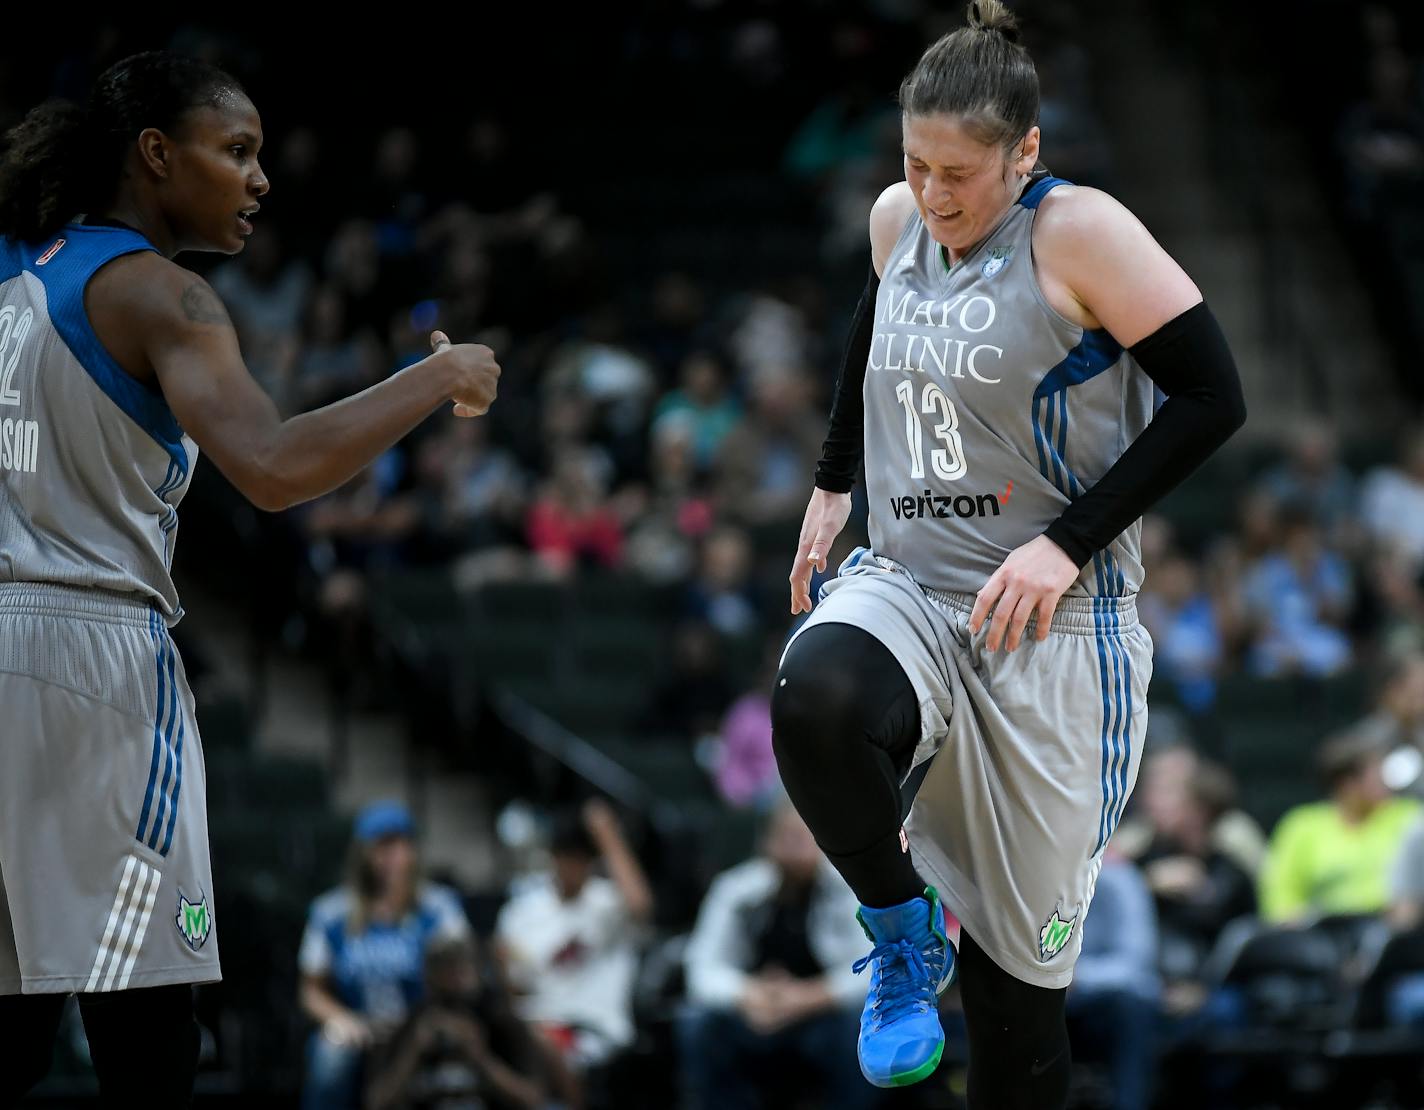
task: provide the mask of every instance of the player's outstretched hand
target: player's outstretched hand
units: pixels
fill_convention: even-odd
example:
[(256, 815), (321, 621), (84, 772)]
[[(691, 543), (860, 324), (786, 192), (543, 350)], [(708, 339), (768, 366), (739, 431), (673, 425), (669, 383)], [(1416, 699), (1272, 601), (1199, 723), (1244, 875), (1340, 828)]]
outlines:
[(432, 349), (435, 355), (448, 361), (454, 371), (455, 385), (451, 392), (455, 416), (472, 417), (485, 414), (496, 397), (497, 385), (501, 370), (490, 347), (479, 344), (452, 344), (444, 332), (436, 331), (431, 334)]
[(993, 610), (984, 647), (991, 652), (1002, 646), (1012, 653), (1020, 644), (1028, 621), (1037, 612), (1036, 639), (1046, 640), (1059, 599), (1079, 576), (1079, 569), (1064, 551), (1045, 536), (1041, 535), (1012, 551), (977, 595), (968, 626), (971, 633), (977, 634)]
[(810, 612), (812, 607), (809, 591), (813, 570), (824, 572), (830, 548), (845, 525), (851, 509), (850, 494), (834, 493), (816, 487), (813, 491), (804, 516), (797, 550), (789, 578), (791, 593), (791, 613)]

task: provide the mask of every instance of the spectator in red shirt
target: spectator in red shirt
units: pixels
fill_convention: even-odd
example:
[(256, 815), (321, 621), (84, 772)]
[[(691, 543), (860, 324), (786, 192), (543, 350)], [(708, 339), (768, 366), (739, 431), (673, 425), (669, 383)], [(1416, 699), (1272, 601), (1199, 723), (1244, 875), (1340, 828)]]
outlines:
[(605, 483), (587, 454), (573, 447), (561, 451), (555, 459), (552, 477), (544, 485), (538, 499), (529, 511), (526, 522), (526, 535), (531, 548), (542, 565), (557, 576), (567, 575), (582, 563), (604, 568), (614, 567), (621, 563), (624, 539), (622, 523), (607, 500)]

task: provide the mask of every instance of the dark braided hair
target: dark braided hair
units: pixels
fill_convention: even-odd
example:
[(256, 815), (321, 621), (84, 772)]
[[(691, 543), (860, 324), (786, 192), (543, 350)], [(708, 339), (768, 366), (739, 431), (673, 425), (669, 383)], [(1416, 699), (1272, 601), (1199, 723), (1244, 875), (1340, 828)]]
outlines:
[(0, 236), (33, 243), (47, 238), (68, 221), (113, 199), (130, 147), (146, 127), (172, 132), (187, 112), (198, 106), (216, 106), (228, 95), (246, 93), (232, 76), (205, 61), (161, 51), (140, 53), (117, 62), (99, 77), (85, 106), (55, 99), (38, 106), (6, 134), (0, 161)]
[(1037, 121), (1039, 106), (1039, 85), (1035, 67), (1026, 49), (1020, 44), (1017, 20), (1001, 0), (971, 0), (967, 13), (967, 26), (942, 37), (928, 48), (901, 86), (898, 100), (904, 113), (911, 116), (943, 114), (961, 117), (975, 139), (988, 145), (1009, 146), (1018, 141)]

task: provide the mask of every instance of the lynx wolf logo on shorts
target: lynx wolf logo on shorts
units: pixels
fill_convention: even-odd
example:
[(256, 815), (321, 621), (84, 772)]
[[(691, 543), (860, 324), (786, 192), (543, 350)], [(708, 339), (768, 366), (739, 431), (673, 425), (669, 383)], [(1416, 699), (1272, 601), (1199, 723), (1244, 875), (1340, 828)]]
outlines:
[(981, 268), (982, 275), (986, 278), (991, 278), (1005, 266), (1012, 252), (1012, 246), (997, 246), (990, 249), (987, 257)]
[(1077, 915), (1066, 919), (1061, 918), (1056, 908), (1053, 914), (1044, 925), (1039, 934), (1040, 957), (1042, 961), (1048, 961), (1057, 955), (1067, 945), (1077, 921)]
[(211, 917), (205, 895), (196, 903), (191, 902), (179, 891), (178, 911), (175, 920), (178, 929), (186, 944), (195, 952), (203, 946), (207, 939), (211, 928)]

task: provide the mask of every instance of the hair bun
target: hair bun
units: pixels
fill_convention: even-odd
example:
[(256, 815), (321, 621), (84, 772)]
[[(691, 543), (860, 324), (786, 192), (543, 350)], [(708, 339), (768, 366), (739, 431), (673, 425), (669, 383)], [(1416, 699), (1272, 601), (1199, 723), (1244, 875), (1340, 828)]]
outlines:
[(998, 33), (1011, 43), (1019, 43), (1019, 29), (1016, 17), (1000, 0), (970, 0), (967, 19), (969, 27), (979, 30)]

